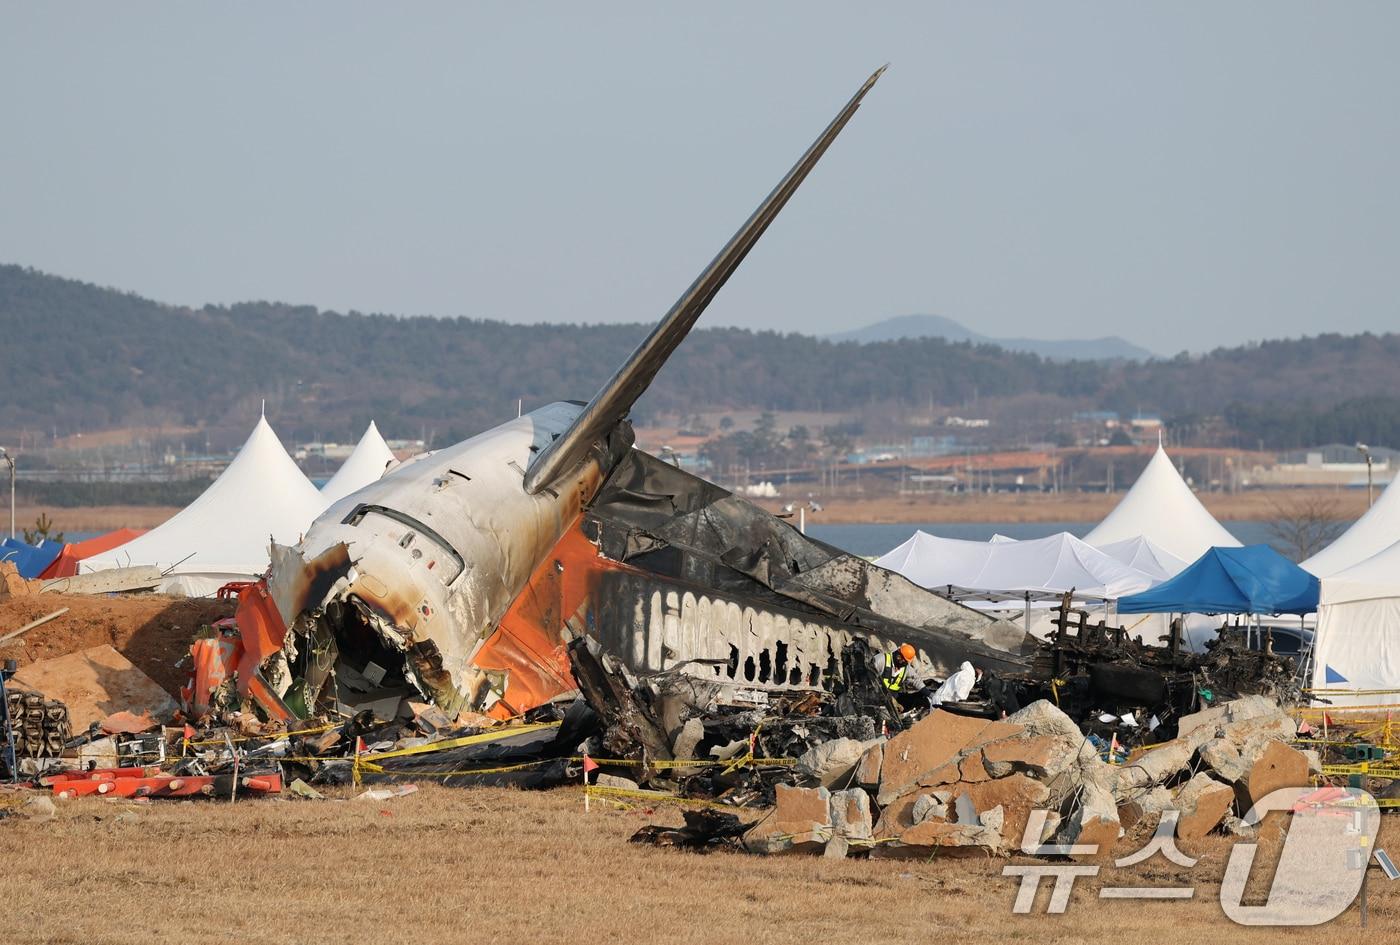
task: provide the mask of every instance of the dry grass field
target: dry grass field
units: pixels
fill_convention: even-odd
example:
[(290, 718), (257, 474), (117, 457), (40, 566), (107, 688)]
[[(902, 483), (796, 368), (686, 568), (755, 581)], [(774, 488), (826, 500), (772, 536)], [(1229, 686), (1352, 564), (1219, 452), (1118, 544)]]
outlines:
[[(924, 494), (853, 496), (825, 496), (820, 499), (824, 509), (807, 521), (827, 524), (850, 523), (887, 523), (1074, 522), (1097, 522), (1106, 516), (1124, 496), (1121, 492), (1112, 494), (1096, 493), (1066, 493)], [(1220, 520), (1272, 521), (1280, 517), (1279, 507), (1318, 498), (1329, 505), (1338, 518), (1349, 522), (1366, 512), (1365, 490), (1298, 490), (1285, 493), (1254, 491), (1235, 494), (1203, 493), (1198, 496), (1210, 512)], [(759, 500), (759, 504), (775, 513), (788, 501), (802, 501), (805, 493), (794, 488), (794, 498)]]
[[(1065, 915), (1011, 915), (1016, 882), (1000, 875), (1006, 860), (878, 861), (688, 853), (629, 844), (627, 838), (644, 823), (679, 821), (675, 808), (583, 811), (577, 790), (540, 793), (424, 786), (419, 793), (383, 802), (285, 799), (241, 802), (59, 802), (57, 819), (42, 824), (13, 818), (0, 822), (0, 898), (6, 943), (309, 942), (520, 943), (579, 941), (681, 945), (948, 941), (1197, 943), (1346, 940), (1361, 934), (1356, 907), (1322, 929), (1248, 929), (1233, 925), (1222, 915), (1213, 881), (1222, 871), (1229, 843), (1218, 837), (1199, 850), (1197, 899), (1186, 902), (1099, 901), (1100, 885), (1170, 885), (1184, 873), (1159, 857), (1131, 870), (1105, 870), (1101, 879), (1080, 881)], [(1371, 941), (1395, 941), (1400, 899), (1379, 877), (1371, 883)], [(1043, 890), (1035, 905), (1043, 911), (1049, 893)]]
[[(831, 524), (860, 523), (1097, 522), (1107, 515), (1122, 497), (1122, 493), (1108, 494), (1076, 493), (1047, 494), (1031, 493), (1003, 493), (980, 495), (930, 493), (926, 495), (823, 496), (823, 511), (808, 521)], [(1266, 492), (1200, 494), (1200, 498), (1213, 515), (1222, 520), (1273, 520), (1279, 517), (1278, 503), (1299, 502), (1314, 496), (1330, 502), (1336, 515), (1349, 522), (1365, 512), (1365, 490), (1301, 490), (1284, 495)], [(100, 506), (71, 508), (22, 506), (17, 509), (17, 521), (23, 526), (32, 526), (40, 514), (47, 514), (57, 529), (75, 533), (103, 532), (122, 527), (153, 528), (180, 510), (172, 507), (142, 506)], [(790, 498), (774, 500), (759, 500), (757, 504), (777, 513)], [(799, 500), (805, 493), (794, 491)]]
[(19, 505), (16, 510), (16, 521), (20, 528), (32, 527), (42, 515), (46, 515), (55, 530), (68, 533), (103, 533), (125, 527), (134, 528), (151, 528), (160, 524), (181, 510), (177, 507), (157, 506), (105, 506), (71, 507)]

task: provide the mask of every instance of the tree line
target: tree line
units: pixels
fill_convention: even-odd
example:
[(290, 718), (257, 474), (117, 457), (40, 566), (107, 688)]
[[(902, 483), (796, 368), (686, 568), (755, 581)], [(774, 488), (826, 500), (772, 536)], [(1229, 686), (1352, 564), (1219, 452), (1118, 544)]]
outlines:
[[(371, 417), (393, 436), (430, 435), (439, 443), (461, 438), (513, 416), (519, 399), (527, 409), (553, 400), (589, 398), (649, 329), (650, 325), (516, 325), (478, 317), (418, 317), (336, 312), (271, 302), (185, 309), (17, 266), (0, 266), (0, 431), (57, 431), (171, 425), (247, 432), (263, 400), (283, 437), (353, 440)], [(995, 347), (930, 339), (868, 344), (834, 343), (803, 335), (703, 327), (692, 333), (635, 410), (642, 420), (706, 409), (842, 412), (875, 407), (896, 412), (932, 407), (967, 413), (998, 402), (1049, 394), (1069, 407), (1186, 417), (1223, 416), (1243, 446), (1287, 447), (1358, 439), (1399, 445), (1400, 335), (1321, 336), (1238, 347), (1141, 363), (1059, 362)], [(748, 452), (769, 445), (737, 444)]]

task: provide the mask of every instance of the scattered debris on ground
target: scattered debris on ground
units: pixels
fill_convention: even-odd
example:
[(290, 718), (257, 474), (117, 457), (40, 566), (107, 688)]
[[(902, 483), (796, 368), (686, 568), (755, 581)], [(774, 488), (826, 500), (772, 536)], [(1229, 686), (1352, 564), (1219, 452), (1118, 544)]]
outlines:
[[(632, 840), (666, 847), (885, 859), (916, 858), (1107, 855), (1127, 836), (1150, 832), (1170, 812), (1183, 843), (1213, 834), (1250, 835), (1244, 816), (1259, 799), (1280, 787), (1357, 782), (1343, 766), (1363, 756), (1377, 779), (1387, 775), (1386, 751), (1335, 730), (1327, 741), (1279, 704), (1286, 667), (1266, 652), (1245, 657), (1228, 641), (1200, 658), (1128, 641), (1109, 628), (1083, 624), (1065, 607), (1062, 633), (1047, 643), (1027, 676), (986, 675), (966, 700), (932, 709), (921, 699), (898, 699), (881, 683), (879, 655), (853, 636), (823, 686), (770, 692), (683, 672), (637, 673), (588, 635), (574, 637), (565, 654), (574, 689), (510, 720), (399, 698), (390, 705), (345, 705), (304, 718), (274, 718), (237, 685), (237, 666), (212, 688), (196, 693), (197, 664), (188, 666), (183, 704), (108, 644), (30, 662), (7, 677), (8, 729), (15, 734), (14, 775), (33, 792), (23, 816), (45, 818), (75, 797), (240, 801), (283, 794), (311, 804), (344, 795), (384, 804), (415, 791), (418, 783), (551, 788), (584, 786), (589, 802), (609, 806), (682, 805), (684, 825), (643, 827)], [(221, 618), (193, 644), (219, 653)], [(1050, 679), (1048, 698), (1030, 699), (1045, 682)], [(1389, 781), (1364, 782), (1380, 794)]]

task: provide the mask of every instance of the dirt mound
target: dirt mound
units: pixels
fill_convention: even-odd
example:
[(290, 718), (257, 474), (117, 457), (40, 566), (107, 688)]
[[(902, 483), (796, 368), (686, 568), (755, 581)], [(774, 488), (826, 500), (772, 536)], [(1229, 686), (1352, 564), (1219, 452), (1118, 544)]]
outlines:
[(0, 636), (48, 613), (68, 606), (69, 612), (0, 646), (0, 659), (15, 659), (22, 667), (36, 661), (72, 654), (102, 644), (110, 644), (173, 696), (186, 679), (187, 669), (174, 665), (186, 656), (193, 634), (202, 626), (233, 614), (235, 603), (147, 594), (111, 595), (72, 595), (45, 593), (0, 600)]

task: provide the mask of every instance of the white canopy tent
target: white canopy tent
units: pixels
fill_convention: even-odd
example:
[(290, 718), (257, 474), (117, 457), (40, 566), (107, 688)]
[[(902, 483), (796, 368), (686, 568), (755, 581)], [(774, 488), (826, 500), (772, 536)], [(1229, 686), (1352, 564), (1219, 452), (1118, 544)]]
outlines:
[(375, 424), (372, 420), (354, 449), (334, 475), (320, 488), (321, 496), (326, 507), (357, 491), (382, 477), (388, 467), (397, 460), (380, 434)]
[(292, 545), (326, 506), (323, 496), (294, 463), (263, 416), (228, 468), (190, 505), (153, 530), (106, 553), (80, 562), (81, 572), (133, 565), (155, 565), (168, 574), (159, 591), (190, 596), (206, 596), (228, 581), (252, 579), (268, 567), (270, 540)]
[(1329, 704), (1342, 706), (1355, 705), (1400, 704), (1400, 540), (1362, 561), (1322, 579), (1313, 660), (1313, 688), (1334, 690), (1323, 695)]
[(1151, 577), (1156, 582), (1164, 581), (1181, 572), (1190, 562), (1182, 559), (1159, 547), (1143, 536), (1139, 536), (1098, 546), (1098, 550), (1120, 562)]
[(1395, 477), (1368, 511), (1327, 547), (1301, 563), (1301, 567), (1321, 578), (1337, 575), (1386, 549), (1400, 537), (1400, 484), (1400, 477)]
[(960, 591), (1004, 596), (1018, 594), (1059, 594), (1073, 590), (1076, 597), (1114, 599), (1143, 590), (1155, 583), (1154, 579), (1094, 548), (1065, 531), (1042, 539), (1017, 541), (1004, 539), (982, 542), (941, 538), (918, 530), (913, 537), (874, 562), (922, 586), (933, 589), (952, 587)]
[(1161, 445), (1130, 490), (1104, 520), (1085, 537), (1084, 541), (1097, 548), (1143, 537), (1155, 547), (1184, 562), (1193, 562), (1212, 547), (1236, 547), (1241, 545), (1203, 506), (1180, 475)]

